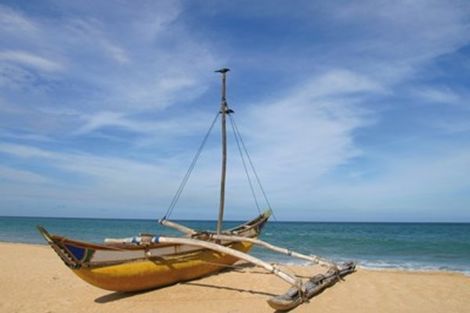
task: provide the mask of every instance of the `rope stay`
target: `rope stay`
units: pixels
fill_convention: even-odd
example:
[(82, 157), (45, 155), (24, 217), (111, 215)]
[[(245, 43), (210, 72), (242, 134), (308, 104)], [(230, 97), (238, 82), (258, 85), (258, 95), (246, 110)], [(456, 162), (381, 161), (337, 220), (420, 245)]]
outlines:
[[(268, 207), (272, 212), (273, 217), (276, 222), (277, 220), (276, 216), (272, 208), (270, 202), (264, 189), (261, 183), (261, 181), (258, 175), (251, 158), (249, 154), (245, 144), (243, 138), (242, 138), (235, 120), (231, 115), (229, 115), (233, 128), (239, 139), (242, 147), (250, 165), (252, 171), (255, 177), (258, 186), (261, 192)], [(238, 140), (237, 143), (238, 145)]]
[[(269, 200), (258, 175), (239, 130), (233, 114), (227, 114), (229, 118), (234, 137), (248, 182), (257, 210), (261, 215), (261, 208), (257, 197), (253, 180), (250, 174), (250, 170), (255, 179), (257, 187), (258, 187), (268, 207), (272, 212), (274, 220), (277, 221), (276, 216), (273, 211)], [(209, 128), (192, 160), (189, 167), (184, 176), (165, 214), (161, 220), (166, 220), (171, 216), (178, 201), (192, 173), (207, 141), (221, 112), (217, 112)]]
[(240, 135), (235, 129), (234, 123), (234, 119), (231, 114), (229, 117), (231, 124), (235, 140), (242, 162), (243, 166), (249, 185), (255, 204), (259, 214), (261, 214), (260, 206), (259, 205), (253, 185), (251, 178), (249, 174), (244, 155), (241, 147), (239, 138), (241, 139)]
[(221, 112), (217, 112), (210, 126), (199, 147), (199, 148), (194, 156), (192, 161), (178, 188), (162, 220), (165, 220), (170, 217), (186, 185), (195, 166), (204, 147), (217, 120)]

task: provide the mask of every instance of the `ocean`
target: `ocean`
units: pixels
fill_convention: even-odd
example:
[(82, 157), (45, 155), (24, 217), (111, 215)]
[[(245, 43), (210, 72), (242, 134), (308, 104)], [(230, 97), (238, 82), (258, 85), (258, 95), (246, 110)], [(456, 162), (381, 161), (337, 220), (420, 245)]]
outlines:
[[(307, 222), (269, 222), (264, 229), (261, 238), (273, 244), (292, 249), (303, 253), (317, 255), (337, 261), (356, 260), (361, 267), (379, 269), (395, 269), (425, 271), (450, 271), (463, 272), (470, 276), (470, 223), (349, 223)], [(129, 237), (142, 233), (177, 235), (175, 231), (163, 227), (154, 220), (72, 218), (9, 217), (0, 217), (0, 241), (36, 244), (46, 244), (34, 226), (41, 225), (47, 228), (50, 232), (85, 241), (100, 242), (107, 237)], [(302, 265), (303, 261), (291, 258), (255, 247), (252, 254), (268, 261)], [(215, 221), (179, 221), (183, 224), (195, 229), (215, 229)], [(236, 226), (241, 222), (224, 222), (226, 228)]]

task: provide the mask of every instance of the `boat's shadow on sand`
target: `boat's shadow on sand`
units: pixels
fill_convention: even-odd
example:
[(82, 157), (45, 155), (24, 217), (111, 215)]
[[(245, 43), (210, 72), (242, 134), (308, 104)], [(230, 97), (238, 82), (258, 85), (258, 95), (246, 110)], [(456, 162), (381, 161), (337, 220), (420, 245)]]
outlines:
[(185, 283), (182, 284), (184, 284), (193, 286), (197, 286), (201, 287), (210, 288), (220, 289), (234, 291), (246, 293), (263, 295), (270, 296), (274, 296), (276, 295), (271, 293), (255, 290), (238, 288), (228, 287), (230, 286), (217, 285), (201, 283), (193, 282), (189, 282)]
[(99, 297), (94, 300), (95, 303), (103, 304), (116, 301), (135, 296), (140, 295), (154, 291), (156, 290), (154, 288), (153, 290), (149, 290), (137, 292), (113, 292)]
[[(145, 291), (139, 292), (115, 292), (99, 297), (94, 300), (95, 303), (103, 304), (111, 302), (117, 301), (131, 297), (140, 295), (158, 290), (157, 288), (152, 290)], [(246, 293), (263, 295), (268, 296), (275, 296), (275, 294), (270, 293), (256, 290), (237, 288), (221, 285), (216, 285), (203, 283), (193, 282), (180, 283), (182, 284), (199, 287), (208, 288), (213, 288), (217, 289), (234, 291), (239, 292)]]

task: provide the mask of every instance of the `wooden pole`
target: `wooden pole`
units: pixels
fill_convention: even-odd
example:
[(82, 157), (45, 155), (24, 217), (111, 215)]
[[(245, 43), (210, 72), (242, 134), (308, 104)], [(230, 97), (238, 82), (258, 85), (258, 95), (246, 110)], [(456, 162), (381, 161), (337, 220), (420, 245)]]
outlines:
[(173, 228), (181, 232), (186, 234), (191, 235), (197, 234), (197, 231), (180, 224), (164, 219), (163, 219), (159, 221), (160, 224), (168, 227)]
[(185, 238), (173, 237), (158, 237), (158, 243), (183, 244), (190, 245), (205, 248), (225, 254), (233, 256), (239, 259), (244, 260), (250, 263), (263, 268), (272, 273), (303, 292), (303, 286), (302, 281), (298, 279), (294, 276), (288, 273), (283, 271), (275, 266), (245, 253), (214, 243), (201, 240)]
[(317, 256), (312, 256), (306, 255), (284, 248), (276, 246), (264, 241), (257, 239), (238, 236), (229, 235), (225, 235), (211, 234), (211, 238), (218, 240), (234, 241), (241, 242), (247, 242), (264, 247), (265, 248), (279, 253), (309, 261), (318, 264), (322, 266), (334, 267), (335, 265), (334, 263), (323, 259)]
[(218, 216), (217, 227), (217, 234), (221, 234), (222, 228), (224, 211), (225, 197), (225, 189), (226, 171), (227, 155), (226, 120), (226, 116), (228, 109), (226, 98), (226, 74), (229, 70), (228, 68), (224, 68), (217, 71), (215, 71), (222, 74), (222, 91), (220, 111), (221, 117), (222, 146), (222, 165), (221, 174), (220, 197), (219, 212)]
[[(240, 242), (248, 242), (265, 248), (276, 252), (308, 261), (323, 266), (331, 267), (335, 267), (337, 265), (335, 263), (321, 258), (317, 256), (311, 255), (306, 255), (289, 249), (276, 246), (264, 241), (258, 239), (239, 236), (232, 235), (228, 235), (210, 234), (210, 238), (217, 240), (233, 241)], [(183, 233), (191, 236), (193, 235), (197, 235), (197, 231), (180, 224), (166, 220), (159, 221), (160, 223), (165, 226), (173, 228)]]

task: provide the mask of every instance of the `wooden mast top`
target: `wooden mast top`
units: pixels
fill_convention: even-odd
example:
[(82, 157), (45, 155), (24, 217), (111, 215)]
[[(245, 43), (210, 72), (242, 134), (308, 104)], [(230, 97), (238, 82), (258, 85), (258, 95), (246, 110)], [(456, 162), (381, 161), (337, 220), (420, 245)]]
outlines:
[(221, 117), (222, 144), (222, 164), (221, 175), (220, 198), (219, 211), (217, 225), (217, 234), (221, 234), (222, 229), (223, 225), (224, 205), (225, 201), (225, 187), (226, 171), (227, 155), (226, 120), (226, 115), (231, 112), (229, 111), (226, 99), (226, 73), (230, 70), (227, 68), (223, 68), (214, 72), (222, 73), (222, 90), (220, 111)]

